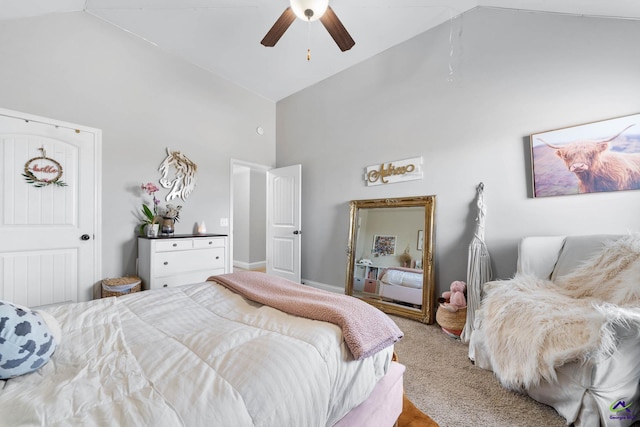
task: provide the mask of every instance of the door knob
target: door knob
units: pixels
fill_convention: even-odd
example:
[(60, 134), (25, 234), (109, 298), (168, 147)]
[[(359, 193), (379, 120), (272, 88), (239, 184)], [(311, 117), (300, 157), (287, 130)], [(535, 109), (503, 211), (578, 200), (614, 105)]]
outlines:
[(292, 232), (294, 233), (292, 234), (297, 235), (302, 234), (302, 231), (300, 230), (296, 230)]
[(90, 236), (88, 234), (84, 234), (81, 236), (81, 240), (85, 241), (90, 240)]

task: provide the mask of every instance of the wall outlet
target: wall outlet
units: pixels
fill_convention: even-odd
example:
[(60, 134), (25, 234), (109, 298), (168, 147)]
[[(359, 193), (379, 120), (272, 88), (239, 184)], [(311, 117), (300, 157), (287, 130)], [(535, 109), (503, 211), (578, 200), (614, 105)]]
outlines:
[(220, 226), (223, 227), (228, 227), (229, 225), (229, 219), (227, 218), (220, 218)]

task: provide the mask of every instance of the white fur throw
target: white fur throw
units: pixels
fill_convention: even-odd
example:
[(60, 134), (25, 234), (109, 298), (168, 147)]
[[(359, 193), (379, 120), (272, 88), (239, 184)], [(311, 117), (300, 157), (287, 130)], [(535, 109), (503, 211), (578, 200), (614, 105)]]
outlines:
[(541, 379), (551, 382), (556, 380), (555, 368), (571, 361), (593, 362), (612, 353), (617, 345), (615, 329), (618, 325), (633, 325), (640, 328), (640, 233), (634, 233), (606, 245), (603, 250), (571, 273), (558, 279), (555, 283), (527, 275), (518, 274), (510, 280), (492, 282), (485, 285), (486, 294), (476, 318), (476, 329), (482, 328), (493, 371), (505, 387), (519, 389), (538, 384)]

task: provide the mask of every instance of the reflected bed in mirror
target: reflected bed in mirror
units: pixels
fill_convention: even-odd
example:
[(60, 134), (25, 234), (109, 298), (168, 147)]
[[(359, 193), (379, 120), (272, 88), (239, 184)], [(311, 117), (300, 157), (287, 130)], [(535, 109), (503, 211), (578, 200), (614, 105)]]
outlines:
[(346, 293), (362, 299), (388, 313), (407, 317), (427, 323), (434, 323), (434, 296), (435, 292), (433, 258), (433, 242), (435, 195), (414, 197), (360, 200), (350, 201), (350, 226), (346, 288)]

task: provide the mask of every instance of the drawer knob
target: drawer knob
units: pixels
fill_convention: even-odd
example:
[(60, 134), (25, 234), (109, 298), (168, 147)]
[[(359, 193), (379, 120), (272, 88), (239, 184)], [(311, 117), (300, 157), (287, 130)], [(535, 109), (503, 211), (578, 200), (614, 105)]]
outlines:
[(168, 284), (164, 284), (163, 286), (164, 288), (168, 287)]
[(173, 245), (173, 247), (177, 247), (177, 243), (173, 243), (172, 247)]
[(166, 261), (162, 264), (167, 265), (168, 265), (168, 262)]
[(212, 245), (214, 243), (211, 241), (209, 241), (209, 245)]
[(219, 259), (219, 256), (214, 257), (217, 259)]

